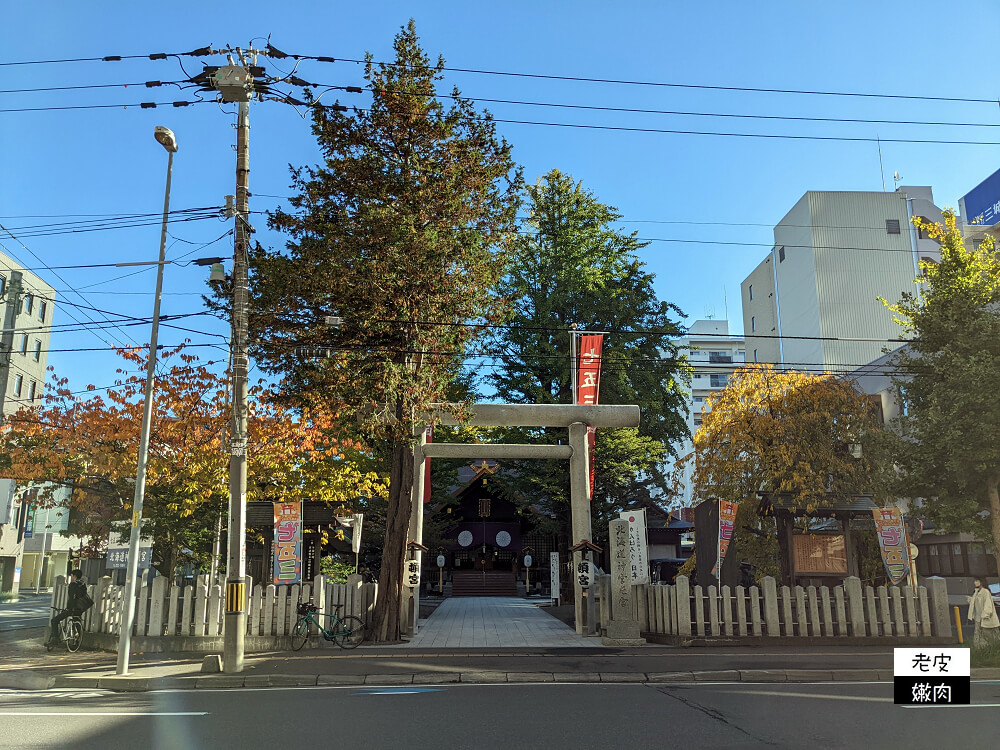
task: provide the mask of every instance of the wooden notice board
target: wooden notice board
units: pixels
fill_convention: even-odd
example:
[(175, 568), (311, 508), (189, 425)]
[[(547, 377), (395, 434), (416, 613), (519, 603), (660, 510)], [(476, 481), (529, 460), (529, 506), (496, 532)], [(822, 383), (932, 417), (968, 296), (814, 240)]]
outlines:
[(793, 543), (795, 566), (795, 573), (800, 574), (847, 575), (848, 570), (845, 539), (843, 535), (820, 535), (798, 534), (793, 537)]

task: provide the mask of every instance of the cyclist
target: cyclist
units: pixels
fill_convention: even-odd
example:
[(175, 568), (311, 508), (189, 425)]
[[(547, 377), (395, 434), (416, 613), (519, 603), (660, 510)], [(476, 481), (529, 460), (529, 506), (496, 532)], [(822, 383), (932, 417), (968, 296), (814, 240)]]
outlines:
[(82, 572), (79, 568), (71, 572), (72, 580), (68, 587), (68, 595), (66, 608), (58, 613), (51, 621), (51, 632), (46, 645), (51, 646), (56, 645), (60, 642), (59, 625), (62, 621), (71, 617), (81, 615), (85, 608), (82, 600), (87, 597), (86, 587), (82, 580)]

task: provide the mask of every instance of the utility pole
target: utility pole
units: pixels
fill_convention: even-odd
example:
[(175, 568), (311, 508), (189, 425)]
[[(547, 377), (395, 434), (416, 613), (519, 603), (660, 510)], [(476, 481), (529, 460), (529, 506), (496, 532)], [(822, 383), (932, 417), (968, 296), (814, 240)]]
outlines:
[(229, 449), (230, 455), (229, 478), (229, 526), (226, 583), (223, 668), (226, 673), (243, 672), (246, 623), (246, 560), (245, 547), (247, 464), (248, 288), (248, 251), (251, 228), (248, 221), (249, 127), (249, 103), (254, 94), (254, 69), (249, 66), (241, 48), (236, 48), (239, 65), (229, 56), (229, 65), (219, 68), (207, 68), (198, 82), (206, 83), (219, 92), (223, 101), (238, 103), (234, 253), (231, 345), (232, 395)]
[(236, 182), (236, 221), (233, 275), (232, 352), (233, 393), (230, 447), (230, 510), (230, 533), (228, 545), (224, 652), (224, 672), (231, 673), (243, 672), (246, 607), (245, 583), (246, 569), (245, 541), (247, 468), (247, 387), (248, 365), (247, 341), (248, 315), (248, 257), (249, 234), (247, 230), (249, 157), (248, 152), (249, 126), (249, 101), (240, 101), (238, 105)]
[(0, 338), (0, 422), (3, 422), (4, 403), (9, 384), (9, 374), (13, 349), (14, 331), (19, 310), (22, 287), (22, 272), (11, 270), (6, 296), (6, 302), (3, 320), (3, 329)]

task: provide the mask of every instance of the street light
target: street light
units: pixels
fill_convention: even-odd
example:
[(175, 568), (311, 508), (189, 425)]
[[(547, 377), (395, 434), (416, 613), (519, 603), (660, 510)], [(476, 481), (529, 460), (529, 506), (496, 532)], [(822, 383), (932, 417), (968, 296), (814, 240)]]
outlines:
[(156, 359), (158, 330), (165, 255), (173, 156), (178, 148), (174, 134), (166, 127), (156, 126), (153, 137), (168, 151), (168, 161), (161, 234), (159, 257), (145, 389), (140, 441), (127, 566), (126, 587), (123, 605), (124, 609), (121, 625), (116, 674), (123, 675), (128, 673), (131, 630), (135, 612), (135, 596), (138, 565), (141, 519), (145, 485)]

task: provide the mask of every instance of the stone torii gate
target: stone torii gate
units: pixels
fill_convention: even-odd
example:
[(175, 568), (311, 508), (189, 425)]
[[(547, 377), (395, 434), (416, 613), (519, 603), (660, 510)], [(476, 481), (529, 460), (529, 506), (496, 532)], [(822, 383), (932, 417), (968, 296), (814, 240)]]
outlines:
[[(638, 405), (541, 405), (473, 404), (470, 408), (471, 418), (466, 422), (457, 421), (449, 412), (447, 403), (433, 407), (440, 424), (455, 425), (522, 427), (568, 427), (568, 445), (426, 443), (426, 429), (421, 428), (414, 450), (414, 467), (411, 516), (408, 534), (410, 539), (422, 544), (425, 468), (425, 459), (434, 458), (569, 459), (571, 514), (571, 547), (592, 539), (591, 511), (589, 497), (589, 458), (587, 427), (606, 428), (637, 427), (641, 418)], [(584, 633), (583, 589), (574, 575), (574, 597), (576, 630), (579, 635)], [(419, 587), (414, 592), (414, 631), (419, 617)], [(573, 553), (574, 571), (582, 558), (582, 553), (577, 551)]]

